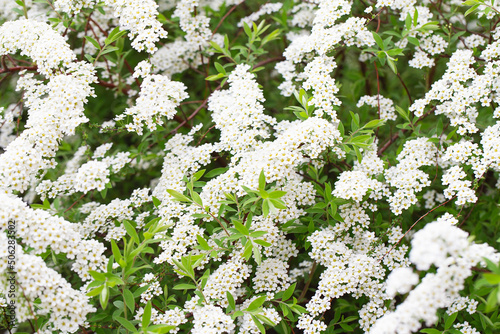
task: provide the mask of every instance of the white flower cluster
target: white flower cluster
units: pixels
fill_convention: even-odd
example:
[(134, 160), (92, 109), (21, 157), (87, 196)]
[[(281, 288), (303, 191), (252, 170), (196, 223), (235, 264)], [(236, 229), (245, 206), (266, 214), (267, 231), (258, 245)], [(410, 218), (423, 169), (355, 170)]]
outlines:
[[(408, 248), (404, 245), (391, 250), (392, 246), (379, 243), (373, 232), (367, 231), (369, 223), (369, 217), (359, 205), (344, 205), (339, 208), (343, 221), (314, 232), (308, 239), (311, 245), (310, 257), (326, 268), (321, 274), (317, 290), (306, 306), (309, 314), (304, 314), (299, 317), (298, 327), (309, 333), (319, 333), (319, 328), (324, 328), (325, 324), (314, 318), (331, 308), (331, 299), (340, 297), (346, 294), (351, 294), (357, 298), (364, 296), (369, 297), (369, 302), (359, 311), (361, 327), (366, 331), (385, 311), (384, 300), (391, 298), (383, 294), (385, 266), (393, 269), (407, 266), (407, 260), (405, 256)], [(390, 240), (392, 244), (396, 243), (402, 235), (401, 230), (397, 228), (390, 232)]]
[(180, 0), (177, 4), (176, 8), (173, 14), (174, 17), (178, 17), (180, 21), (180, 27), (186, 34), (185, 39), (199, 47), (204, 47), (208, 42), (212, 34), (209, 25), (210, 19), (199, 11), (197, 13), (196, 9), (199, 8), (199, 0)]
[(96, 1), (94, 0), (56, 0), (52, 2), (54, 7), (57, 11), (61, 11), (70, 14), (77, 14), (84, 8), (91, 8), (96, 5)]
[[(279, 87), (283, 95), (288, 96), (293, 90), (294, 84), (293, 80), (301, 81), (305, 80), (304, 88), (314, 90), (312, 105), (315, 104), (318, 109), (316, 113), (320, 117), (325, 113), (329, 114), (335, 122), (336, 113), (332, 106), (340, 105), (340, 101), (334, 95), (338, 90), (334, 79), (329, 75), (336, 66), (334, 59), (326, 55), (331, 49), (342, 42), (346, 45), (367, 46), (374, 44), (374, 40), (371, 33), (366, 29), (366, 18), (352, 17), (343, 22), (336, 22), (343, 16), (349, 14), (352, 6), (351, 2), (342, 0), (341, 1), (323, 0), (318, 2), (319, 7), (315, 14), (311, 35), (306, 34), (293, 40), (283, 53), (286, 58), (285, 62), (276, 64), (277, 71), (284, 76), (285, 80)], [(305, 58), (308, 62), (303, 73), (295, 74), (297, 69), (295, 64), (301, 63)], [(310, 59), (314, 51), (317, 55), (311, 62)]]
[(169, 119), (173, 118), (176, 112), (176, 108), (182, 100), (189, 96), (185, 91), (186, 87), (182, 82), (172, 81), (165, 76), (159, 75), (147, 75), (141, 85), (141, 90), (134, 106), (126, 109), (124, 113), (115, 118), (116, 121), (122, 120), (131, 115), (133, 123), (126, 124), (127, 131), (135, 132), (139, 135), (143, 135), (143, 128), (145, 124), (150, 131), (154, 131), (158, 125), (162, 125), (164, 121), (163, 117)]
[(197, 306), (193, 309), (194, 325), (192, 329), (191, 328), (191, 333), (196, 334), (216, 334), (231, 333), (235, 329), (235, 325), (231, 317), (231, 316), (225, 314), (225, 313), (221, 307), (210, 305), (206, 305), (201, 307)]
[(374, 95), (376, 96), (371, 96), (365, 95), (360, 98), (357, 104), (358, 109), (364, 105), (367, 105), (373, 108), (377, 108), (379, 114), (379, 118), (385, 120), (396, 120), (396, 112), (393, 101), (391, 99), (380, 96)]
[(339, 198), (347, 199), (347, 200), (351, 199), (357, 202), (361, 202), (369, 190), (381, 190), (383, 187), (382, 183), (374, 179), (372, 179), (365, 173), (361, 171), (344, 171), (339, 177), (335, 184), (335, 187), (332, 193), (335, 196)]
[(113, 7), (115, 17), (119, 18), (119, 24), (122, 29), (127, 29), (130, 31), (129, 36), (133, 40), (132, 47), (138, 51), (145, 51), (152, 54), (157, 51), (156, 43), (162, 38), (167, 38), (167, 33), (162, 27), (161, 23), (157, 20), (158, 12), (157, 10), (158, 6), (154, 0), (105, 0), (106, 5)]
[(4, 149), (17, 137), (13, 132), (16, 126), (14, 119), (15, 115), (14, 114), (15, 105), (9, 105), (7, 109), (0, 107), (0, 148)]
[(457, 196), (456, 205), (462, 205), (466, 203), (475, 203), (477, 200), (474, 190), (470, 188), (473, 183), (469, 180), (463, 180), (467, 175), (460, 166), (453, 166), (445, 172), (442, 178), (442, 185), (449, 185), (444, 191), (444, 196), (449, 199), (456, 195)]
[(68, 196), (77, 192), (87, 193), (93, 190), (102, 191), (110, 181), (109, 177), (111, 172), (116, 173), (120, 171), (126, 164), (130, 162), (130, 153), (126, 152), (119, 152), (113, 156), (103, 157), (106, 152), (113, 144), (109, 143), (100, 146), (95, 150), (93, 158), (98, 160), (91, 160), (78, 167), (79, 161), (88, 147), (82, 145), (71, 161), (67, 163), (66, 173), (54, 181), (46, 180), (42, 181), (36, 188), (36, 192), (40, 195), (42, 199), (49, 198), (54, 198), (63, 195)]
[[(75, 333), (85, 322), (88, 314), (97, 311), (89, 302), (89, 297), (85, 295), (85, 291), (74, 290), (64, 278), (52, 268), (48, 268), (41, 257), (24, 253), (20, 247), (16, 245), (16, 284), (23, 293), (17, 293), (15, 301), (17, 321), (21, 322), (39, 317), (48, 315), (48, 321), (41, 330), (46, 332)], [(6, 280), (11, 276), (5, 274), (7, 270), (8, 240), (5, 233), (0, 233), (0, 294), (9, 295), (8, 288), (10, 283)], [(34, 304), (37, 299), (38, 303)]]
[[(33, 78), (33, 74), (26, 74), (18, 80), (18, 89), (25, 89), (25, 104), (29, 109), (29, 114), (24, 131), (13, 141), (9, 145), (0, 157), (0, 187), (6, 191), (23, 191), (27, 189), (32, 178), (41, 170), (53, 166), (55, 162), (49, 159), (54, 157), (57, 150), (59, 141), (65, 135), (72, 135), (76, 127), (88, 120), (83, 113), (83, 108), (88, 96), (93, 95), (93, 88), (89, 85), (96, 80), (92, 66), (87, 63), (69, 63), (75, 58), (74, 54), (61, 36), (56, 34), (49, 25), (31, 20), (20, 20), (6, 23), (0, 27), (0, 55), (13, 52), (21, 48), (22, 54), (32, 57), (39, 67), (40, 72), (50, 77), (50, 81), (46, 84), (39, 80)], [(57, 73), (53, 73), (61, 64), (65, 65), (66, 69), (61, 68)]]
[[(416, 100), (410, 107), (410, 111), (414, 112), (416, 116), (422, 116), (425, 108), (431, 101), (436, 100), (442, 102), (436, 106), (435, 115), (444, 114), (449, 118), (451, 126), (458, 127), (458, 133), (462, 135), (469, 133), (474, 133), (478, 131), (475, 123), (478, 113), (477, 109), (474, 105), (479, 102), (484, 105), (488, 105), (490, 100), (491, 84), (493, 78), (493, 74), (487, 72), (482, 75), (477, 75), (471, 65), (475, 62), (471, 50), (457, 50), (449, 60), (447, 69), (443, 76), (433, 84), (431, 89), (426, 93), (424, 98)], [(464, 85), (472, 79), (471, 83), (464, 87)]]
[(230, 292), (235, 300), (244, 292), (239, 289), (245, 280), (250, 276), (251, 270), (251, 266), (245, 263), (245, 261), (240, 254), (232, 254), (233, 256), (226, 262), (220, 265), (210, 276), (203, 290), (203, 295), (209, 300), (214, 301), (216, 305), (223, 307), (227, 307), (228, 303), (226, 295), (226, 292)]
[(27, 19), (25, 20), (10, 21), (0, 25), (0, 55), (14, 53), (20, 49), (22, 55), (28, 56), (37, 64), (39, 72), (50, 77), (54, 69), (58, 68), (61, 64), (66, 66), (76, 59), (76, 56), (63, 37), (51, 28), (51, 26), (45, 23)]
[[(495, 262), (499, 260), (499, 254), (491, 247), (484, 244), (476, 244), (468, 242), (468, 234), (454, 225), (459, 221), (448, 214), (429, 224), (415, 234), (412, 241), (412, 248), (410, 252), (410, 260), (418, 270), (429, 270), (433, 265), (437, 268), (436, 273), (429, 273), (423, 278), (418, 286), (411, 291), (406, 299), (392, 311), (388, 312), (378, 320), (371, 329), (370, 333), (381, 333), (385, 334), (396, 333), (410, 333), (418, 331), (423, 320), (429, 326), (439, 319), (436, 313), (438, 308), (450, 307), (460, 297), (459, 293), (464, 287), (464, 282), (466, 278), (472, 275), (471, 267), (483, 262), (483, 256)], [(407, 280), (409, 275), (401, 275), (400, 279)], [(393, 282), (393, 287), (404, 283)]]
[(161, 289), (160, 284), (156, 278), (153, 273), (148, 273), (143, 277), (143, 281), (144, 282), (140, 283), (140, 287), (148, 286), (147, 290), (142, 293), (140, 303), (145, 304), (155, 296), (160, 296), (163, 292), (162, 287)]
[(399, 163), (395, 166), (391, 167), (385, 171), (385, 177), (390, 186), (395, 187), (396, 191), (389, 197), (389, 201), (392, 212), (397, 215), (417, 202), (417, 198), (415, 193), (421, 191), (426, 186), (430, 184), (429, 176), (418, 168), (436, 163), (435, 158), (437, 151), (434, 145), (424, 137), (408, 141), (404, 145), (403, 149), (398, 156)]
[(274, 258), (268, 258), (261, 263), (257, 268), (255, 275), (253, 279), (253, 285), (256, 293), (264, 292), (265, 291), (274, 293), (286, 290), (289, 286), (290, 279), (288, 275), (288, 265), (287, 263)]
[(243, 65), (237, 65), (228, 77), (229, 89), (222, 91), (217, 91), (212, 94), (208, 102), (208, 108), (212, 113), (212, 118), (216, 125), (216, 128), (221, 131), (220, 144), (220, 149), (229, 151), (234, 154), (238, 155), (250, 150), (260, 147), (256, 136), (265, 139), (270, 137), (269, 124), (275, 124), (276, 122), (273, 118), (264, 114), (264, 109), (261, 103), (265, 100), (263, 94), (259, 87), (255, 79), (255, 75), (249, 72), (250, 66), (243, 63)]
[(476, 312), (478, 301), (474, 300), (469, 297), (463, 297), (461, 296), (456, 298), (446, 311), (448, 315), (451, 315), (464, 309), (470, 314), (472, 314)]
[(129, 199), (114, 199), (108, 204), (98, 204), (94, 202), (87, 203), (82, 209), (82, 213), (90, 213), (84, 220), (80, 226), (80, 230), (83, 235), (87, 237), (91, 237), (98, 233), (104, 233), (106, 240), (119, 240), (127, 233), (123, 225), (116, 226), (115, 221), (120, 223), (126, 220), (130, 220), (134, 219), (137, 223), (137, 228), (140, 228), (144, 222), (145, 216), (140, 214), (135, 217), (134, 208), (138, 208), (145, 203), (151, 201), (151, 196), (148, 195), (150, 189), (135, 189)]
[(260, 17), (264, 15), (273, 13), (278, 11), (282, 8), (283, 4), (281, 3), (267, 3), (263, 5), (257, 11), (248, 16), (243, 18), (238, 22), (237, 26), (241, 28), (242, 27), (243, 27), (245, 23), (251, 26), (252, 23), (257, 21)]
[(22, 239), (25, 244), (32, 248), (34, 254), (40, 254), (44, 252), (49, 248), (56, 253), (65, 253), (69, 259), (76, 259), (71, 268), (79, 274), (82, 279), (86, 280), (90, 278), (88, 271), (91, 270), (99, 271), (104, 268), (105, 258), (103, 254), (104, 250), (104, 246), (95, 240), (83, 240), (82, 236), (79, 232), (79, 225), (71, 223), (60, 217), (51, 215), (50, 213), (44, 210), (35, 210), (30, 208), (19, 198), (12, 195), (0, 194), (0, 202), (2, 205), (0, 208), (0, 227), (6, 231), (9, 221), (15, 221), (18, 237)]

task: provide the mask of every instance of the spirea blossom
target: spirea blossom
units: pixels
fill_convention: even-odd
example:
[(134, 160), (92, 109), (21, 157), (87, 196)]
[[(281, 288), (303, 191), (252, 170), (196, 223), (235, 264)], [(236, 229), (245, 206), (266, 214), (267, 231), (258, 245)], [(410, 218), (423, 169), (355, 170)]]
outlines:
[(158, 125), (162, 125), (164, 121), (163, 117), (169, 119), (173, 118), (176, 112), (176, 108), (182, 100), (188, 97), (185, 85), (179, 82), (173, 81), (162, 75), (147, 75), (142, 84), (140, 93), (135, 106), (126, 109), (124, 113), (116, 117), (116, 121), (124, 119), (128, 116), (131, 116), (133, 122), (126, 125), (127, 130), (137, 132), (137, 134), (142, 135), (145, 124), (150, 131), (154, 131)]

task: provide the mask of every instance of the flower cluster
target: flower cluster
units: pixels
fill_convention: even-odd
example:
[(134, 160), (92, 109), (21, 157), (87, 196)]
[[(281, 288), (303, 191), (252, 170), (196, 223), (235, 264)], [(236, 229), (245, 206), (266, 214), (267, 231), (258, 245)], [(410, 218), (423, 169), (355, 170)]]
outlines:
[(154, 131), (158, 125), (162, 125), (164, 121), (163, 117), (169, 119), (173, 118), (176, 112), (176, 108), (182, 100), (188, 97), (185, 85), (179, 82), (172, 81), (166, 77), (161, 75), (147, 75), (142, 84), (140, 93), (136, 101), (136, 105), (126, 110), (123, 114), (117, 116), (114, 120), (119, 121), (127, 118), (125, 116), (131, 116), (133, 123), (126, 125), (127, 130), (142, 135), (145, 124), (150, 131)]

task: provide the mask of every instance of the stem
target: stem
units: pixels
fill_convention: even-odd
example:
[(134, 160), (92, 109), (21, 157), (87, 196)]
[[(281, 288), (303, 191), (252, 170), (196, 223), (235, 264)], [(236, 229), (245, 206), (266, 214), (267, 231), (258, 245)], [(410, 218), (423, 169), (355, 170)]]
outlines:
[(301, 294), (297, 300), (299, 304), (301, 301), (305, 296), (307, 292), (313, 277), (315, 271), (317, 267), (317, 262), (315, 261), (312, 266), (309, 274), (309, 278), (301, 293)]
[(447, 201), (442, 203), (439, 205), (435, 207), (422, 216), (414, 223), (411, 226), (399, 240), (393, 245), (389, 251), (388, 251), (382, 256), (378, 262), (379, 264), (383, 259), (383, 258), (391, 252), (406, 236), (418, 222), (424, 218), (429, 214), (438, 208), (448, 203), (456, 198), (457, 196), (455, 195)]

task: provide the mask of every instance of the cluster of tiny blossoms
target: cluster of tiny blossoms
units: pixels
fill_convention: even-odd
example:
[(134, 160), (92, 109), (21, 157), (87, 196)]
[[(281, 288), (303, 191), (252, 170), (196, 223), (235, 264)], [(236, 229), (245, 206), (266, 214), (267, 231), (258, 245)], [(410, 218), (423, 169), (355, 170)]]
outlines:
[(124, 113), (115, 118), (116, 122), (127, 118), (125, 116), (131, 116), (133, 122), (126, 125), (127, 130), (142, 135), (145, 124), (150, 131), (154, 131), (158, 125), (162, 125), (164, 121), (163, 117), (169, 119), (173, 118), (176, 112), (176, 108), (182, 100), (188, 97), (186, 91), (186, 86), (180, 82), (172, 81), (165, 76), (159, 75), (146, 75), (144, 80), (141, 86), (141, 90), (135, 106), (126, 109)]
[[(448, 58), (446, 71), (421, 98), (411, 101), (409, 110), (422, 120), (429, 115), (446, 118), (458, 136), (472, 135), (453, 144), (453, 135), (435, 145), (425, 137), (407, 139), (394, 164), (377, 155), (378, 142), (362, 149), (362, 159), (349, 166), (344, 160), (330, 194), (341, 201), (335, 221), (308, 229), (309, 254), (299, 265), (290, 260), (298, 255), (300, 244), (281, 228), (307, 214), (306, 208), (317, 203), (315, 186), (300, 174), (305, 166), (321, 167), (335, 157), (345, 159), (338, 127), (342, 102), (333, 72), (342, 71), (333, 53), (354, 46), (362, 50), (359, 62), (375, 60), (365, 48), (376, 44), (368, 26), (383, 10), (396, 15), (409, 34), (395, 45), (415, 52), (408, 65), (417, 69), (431, 67), (430, 78), (439, 57), (453, 44), (426, 27), (434, 18), (427, 1), (379, 0), (366, 8), (365, 15), (352, 14), (360, 5), (346, 0), (316, 0), (284, 6), (280, 3), (267, 3), (238, 22), (240, 27), (271, 13), (288, 10), (289, 20), (288, 45), (275, 69), (284, 79), (279, 88), (286, 97), (299, 87), (311, 91), (315, 114), (304, 120), (280, 121), (266, 114), (264, 95), (250, 64), (237, 64), (228, 77), (229, 89), (216, 89), (205, 101), (219, 141), (201, 144), (193, 139), (203, 125), (191, 126), (191, 132), (172, 135), (159, 155), (164, 158), (160, 177), (152, 182), (151, 188), (135, 189), (128, 198), (116, 198), (103, 205), (93, 200), (74, 208), (86, 216), (81, 224), (72, 223), (56, 213), (55, 205), (44, 211), (28, 207), (20, 196), (31, 187), (43, 199), (102, 190), (111, 185), (111, 176), (131, 161), (128, 151), (105, 157), (112, 143), (99, 146), (88, 162), (84, 158), (90, 147), (83, 144), (66, 164), (66, 172), (55, 181), (38, 181), (48, 169), (56, 166), (56, 153), (63, 138), (74, 134), (77, 127), (88, 120), (83, 111), (88, 98), (94, 94), (91, 85), (97, 82), (93, 65), (77, 60), (64, 37), (46, 23), (31, 19), (32, 11), (26, 11), (26, 19), (7, 22), (0, 27), (1, 74), (8, 70), (3, 57), (18, 52), (34, 61), (36, 73), (20, 72), (16, 88), (23, 91), (23, 106), (28, 110), (24, 131), (15, 136), (14, 108), (8, 107), (0, 121), (0, 147), (5, 148), (0, 157), (0, 231), (14, 221), (21, 246), (16, 247), (18, 283), (24, 293), (18, 300), (18, 321), (46, 316), (48, 321), (39, 332), (75, 332), (96, 309), (90, 305), (86, 289), (76, 290), (38, 255), (45, 252), (62, 253), (72, 262), (71, 268), (84, 282), (91, 279), (89, 271), (104, 271), (105, 246), (96, 239), (119, 240), (128, 234), (122, 222), (131, 220), (140, 231), (148, 217), (157, 215), (166, 230), (158, 234), (160, 254), (152, 258), (152, 265), (172, 265), (186, 255), (205, 255), (195, 275), (207, 266), (202, 287), (184, 303), (151, 310), (151, 323), (175, 326), (174, 334), (190, 319), (193, 333), (260, 333), (250, 312), (234, 317), (226, 313), (228, 291), (236, 302), (235, 311), (243, 311), (261, 295), (268, 299), (258, 313), (276, 325), (283, 319), (269, 301), (312, 269), (323, 268), (316, 288), (295, 325), (306, 333), (320, 333), (328, 327), (320, 316), (332, 307), (332, 300), (348, 295), (367, 302), (358, 309), (360, 329), (370, 333), (410, 333), (437, 321), (436, 309), (445, 308), (448, 314), (464, 310), (474, 314), (478, 302), (459, 295), (473, 268), (486, 257), (498, 262), (499, 256), (492, 247), (469, 243), (467, 233), (455, 226), (458, 221), (447, 214), (414, 234), (409, 255), (401, 227), (390, 227), (383, 236), (371, 232), (371, 214), (388, 202), (392, 214), (400, 215), (418, 202), (418, 193), (431, 185), (430, 170), (441, 173), (442, 193), (432, 189), (423, 195), (426, 209), (455, 197), (457, 206), (478, 201), (473, 185), (489, 170), (500, 172), (500, 122), (483, 124), (487, 108), (500, 102), (500, 28), (492, 33), (492, 39), (473, 33), (456, 41), (457, 50)], [(240, 0), (161, 0), (159, 8), (173, 10), (174, 21), (178, 17), (182, 36), (157, 50), (157, 42), (168, 35), (158, 20), (158, 2), (131, 0), (54, 0), (53, 9), (73, 16), (98, 5), (111, 14), (89, 14), (85, 32), (76, 32), (80, 39), (92, 25), (95, 37), (102, 46), (107, 30), (116, 25), (129, 30), (133, 48), (153, 56), (139, 63), (125, 83), (142, 82), (136, 103), (110, 122), (129, 120), (125, 128), (142, 136), (145, 126), (152, 131), (174, 116), (181, 101), (188, 97), (184, 83), (170, 80), (173, 74), (197, 67), (210, 57), (209, 40), (222, 45), (222, 37), (211, 30), (209, 14), (223, 6), (239, 5)], [(249, 229), (266, 233), (259, 238), (269, 246), (254, 245), (262, 260), (245, 259), (243, 242), (228, 238), (224, 249), (218, 241), (227, 236), (223, 231), (207, 234), (203, 221), (221, 215), (221, 201), (231, 196), (238, 199), (247, 194), (243, 186), (258, 190), (262, 170), (268, 184), (287, 194), (281, 198), (286, 208), (253, 217)], [(201, 186), (199, 197), (204, 205), (176, 202), (167, 190), (186, 192), (186, 179), (213, 161), (215, 155), (228, 163), (224, 171)], [(379, 94), (371, 95), (368, 88), (355, 107), (366, 105), (377, 110), (381, 120), (396, 120), (394, 101)], [(141, 288), (149, 287), (140, 296), (141, 305), (153, 300), (163, 293), (159, 279), (149, 272), (139, 283)], [(7, 237), (0, 232), (0, 293), (5, 295), (7, 283)], [(464, 333), (478, 333), (466, 321), (453, 326)], [(441, 8), (447, 16), (459, 3), (452, 1)], [(388, 302), (398, 294), (408, 296), (397, 306)], [(423, 279), (410, 267), (410, 262), (420, 271), (432, 270)], [(155, 211), (142, 211), (151, 205), (151, 189), (155, 198)], [(200, 237), (216, 252), (201, 250)], [(97, 51), (87, 42), (81, 54)], [(145, 309), (139, 306), (134, 318), (140, 321)], [(450, 18), (450, 24), (466, 18), (461, 14)], [(101, 73), (100, 79), (114, 79), (115, 74)], [(500, 108), (495, 109), (492, 117), (500, 119)], [(369, 19), (372, 10), (382, 11)], [(484, 14), (491, 20), (494, 11)], [(31, 1), (21, 1), (32, 9)]]
[[(439, 319), (436, 313), (438, 308), (454, 307), (460, 297), (459, 293), (464, 287), (465, 279), (472, 275), (471, 268), (479, 263), (484, 265), (484, 257), (496, 262), (500, 259), (499, 254), (491, 247), (484, 244), (469, 243), (467, 233), (454, 225), (459, 221), (447, 214), (433, 222), (428, 224), (414, 235), (410, 255), (410, 260), (417, 270), (429, 270), (433, 265), (437, 268), (436, 272), (427, 274), (414, 289), (410, 291), (406, 299), (393, 310), (388, 312), (378, 320), (371, 329), (370, 333), (380, 334), (401, 333), (410, 333), (418, 331), (422, 320), (428, 327)], [(392, 296), (396, 290), (405, 293), (409, 291), (408, 283), (418, 283), (418, 276), (410, 270), (406, 270), (386, 282), (388, 291)]]
[(162, 38), (167, 38), (167, 33), (163, 28), (161, 24), (157, 19), (158, 12), (157, 10), (158, 6), (156, 2), (152, 0), (106, 0), (105, 4), (113, 8), (115, 17), (119, 18), (119, 23), (122, 29), (129, 29), (129, 38), (133, 38), (132, 47), (138, 51), (145, 51), (151, 54), (155, 53), (158, 49), (155, 44)]

